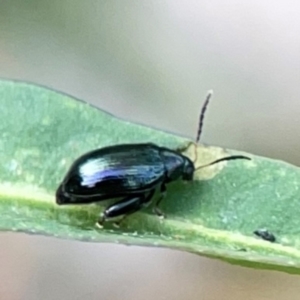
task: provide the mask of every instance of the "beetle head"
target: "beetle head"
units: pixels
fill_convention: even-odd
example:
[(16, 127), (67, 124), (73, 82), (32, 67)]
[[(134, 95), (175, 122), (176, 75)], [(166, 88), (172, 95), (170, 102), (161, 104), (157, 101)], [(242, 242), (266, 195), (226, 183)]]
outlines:
[(185, 157), (184, 163), (183, 166), (183, 171), (182, 180), (190, 181), (193, 180), (193, 177), (195, 169), (194, 164), (189, 158)]

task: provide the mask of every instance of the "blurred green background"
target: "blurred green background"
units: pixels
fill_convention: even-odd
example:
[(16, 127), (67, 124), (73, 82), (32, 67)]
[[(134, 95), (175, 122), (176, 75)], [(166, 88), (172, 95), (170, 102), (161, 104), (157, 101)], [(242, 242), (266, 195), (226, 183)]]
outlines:
[[(45, 85), (65, 92), (94, 104), (120, 117), (193, 138), (197, 126), (199, 110), (208, 89), (213, 89), (215, 93), (206, 116), (203, 142), (284, 160), (300, 165), (300, 141), (298, 136), (300, 103), (300, 23), (299, 14), (300, 4), (296, 1), (205, 1), (97, 0), (8, 1), (0, 0), (0, 77), (19, 79)], [(273, 272), (251, 270), (175, 251), (101, 244), (97, 245), (21, 235), (2, 233), (0, 239), (0, 300), (93, 299), (249, 299), (299, 299), (300, 285), (299, 277)]]

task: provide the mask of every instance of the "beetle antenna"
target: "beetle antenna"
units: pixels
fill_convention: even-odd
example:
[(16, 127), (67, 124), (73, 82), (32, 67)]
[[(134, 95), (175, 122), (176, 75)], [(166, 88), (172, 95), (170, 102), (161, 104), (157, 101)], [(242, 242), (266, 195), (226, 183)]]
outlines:
[(203, 124), (205, 113), (209, 103), (211, 96), (212, 98), (213, 92), (212, 90), (209, 90), (204, 103), (202, 107), (201, 112), (199, 117), (199, 121), (197, 134), (195, 142), (197, 145), (200, 140), (201, 135), (202, 131)]
[(203, 126), (205, 113), (209, 103), (211, 96), (212, 98), (213, 92), (212, 90), (209, 90), (206, 97), (205, 101), (201, 109), (200, 115), (199, 118), (198, 128), (195, 143), (195, 155), (194, 164), (197, 160), (197, 145), (200, 140), (201, 135)]
[(226, 157), (219, 159), (216, 160), (210, 163), (200, 166), (195, 169), (195, 171), (212, 165), (225, 161), (238, 159), (242, 159), (251, 160), (251, 158), (245, 156), (239, 155), (235, 155), (227, 157)]

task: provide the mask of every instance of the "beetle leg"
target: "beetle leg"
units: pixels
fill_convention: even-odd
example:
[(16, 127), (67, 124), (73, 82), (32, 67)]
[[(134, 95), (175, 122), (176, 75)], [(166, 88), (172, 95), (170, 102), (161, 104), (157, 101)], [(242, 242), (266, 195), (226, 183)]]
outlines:
[(101, 217), (98, 222), (98, 225), (102, 227), (105, 221), (108, 221), (121, 218), (122, 219), (115, 222), (116, 227), (117, 226), (123, 221), (125, 217), (139, 210), (149, 202), (150, 202), (154, 194), (155, 190), (153, 189), (154, 190), (150, 191), (148, 195), (146, 194), (138, 194), (133, 196), (133, 195), (127, 197), (107, 207), (102, 214)]
[(157, 202), (156, 202), (154, 207), (153, 210), (154, 213), (161, 218), (165, 218), (165, 215), (159, 207), (158, 207), (161, 202), (165, 196), (166, 194), (166, 185), (164, 184), (162, 184), (160, 189), (161, 195)]

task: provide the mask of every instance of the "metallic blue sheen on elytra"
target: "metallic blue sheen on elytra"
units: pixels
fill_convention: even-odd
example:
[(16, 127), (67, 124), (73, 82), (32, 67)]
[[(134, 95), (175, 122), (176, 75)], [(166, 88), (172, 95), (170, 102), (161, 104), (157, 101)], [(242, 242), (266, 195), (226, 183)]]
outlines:
[(145, 144), (124, 144), (111, 146), (95, 150), (85, 154), (77, 159), (71, 167), (57, 190), (56, 197), (58, 204), (79, 204), (90, 203), (130, 195), (140, 195), (150, 192), (158, 187), (164, 188), (165, 183), (181, 178), (185, 180), (193, 180), (194, 166), (192, 161), (188, 158), (175, 151), (149, 143)]

